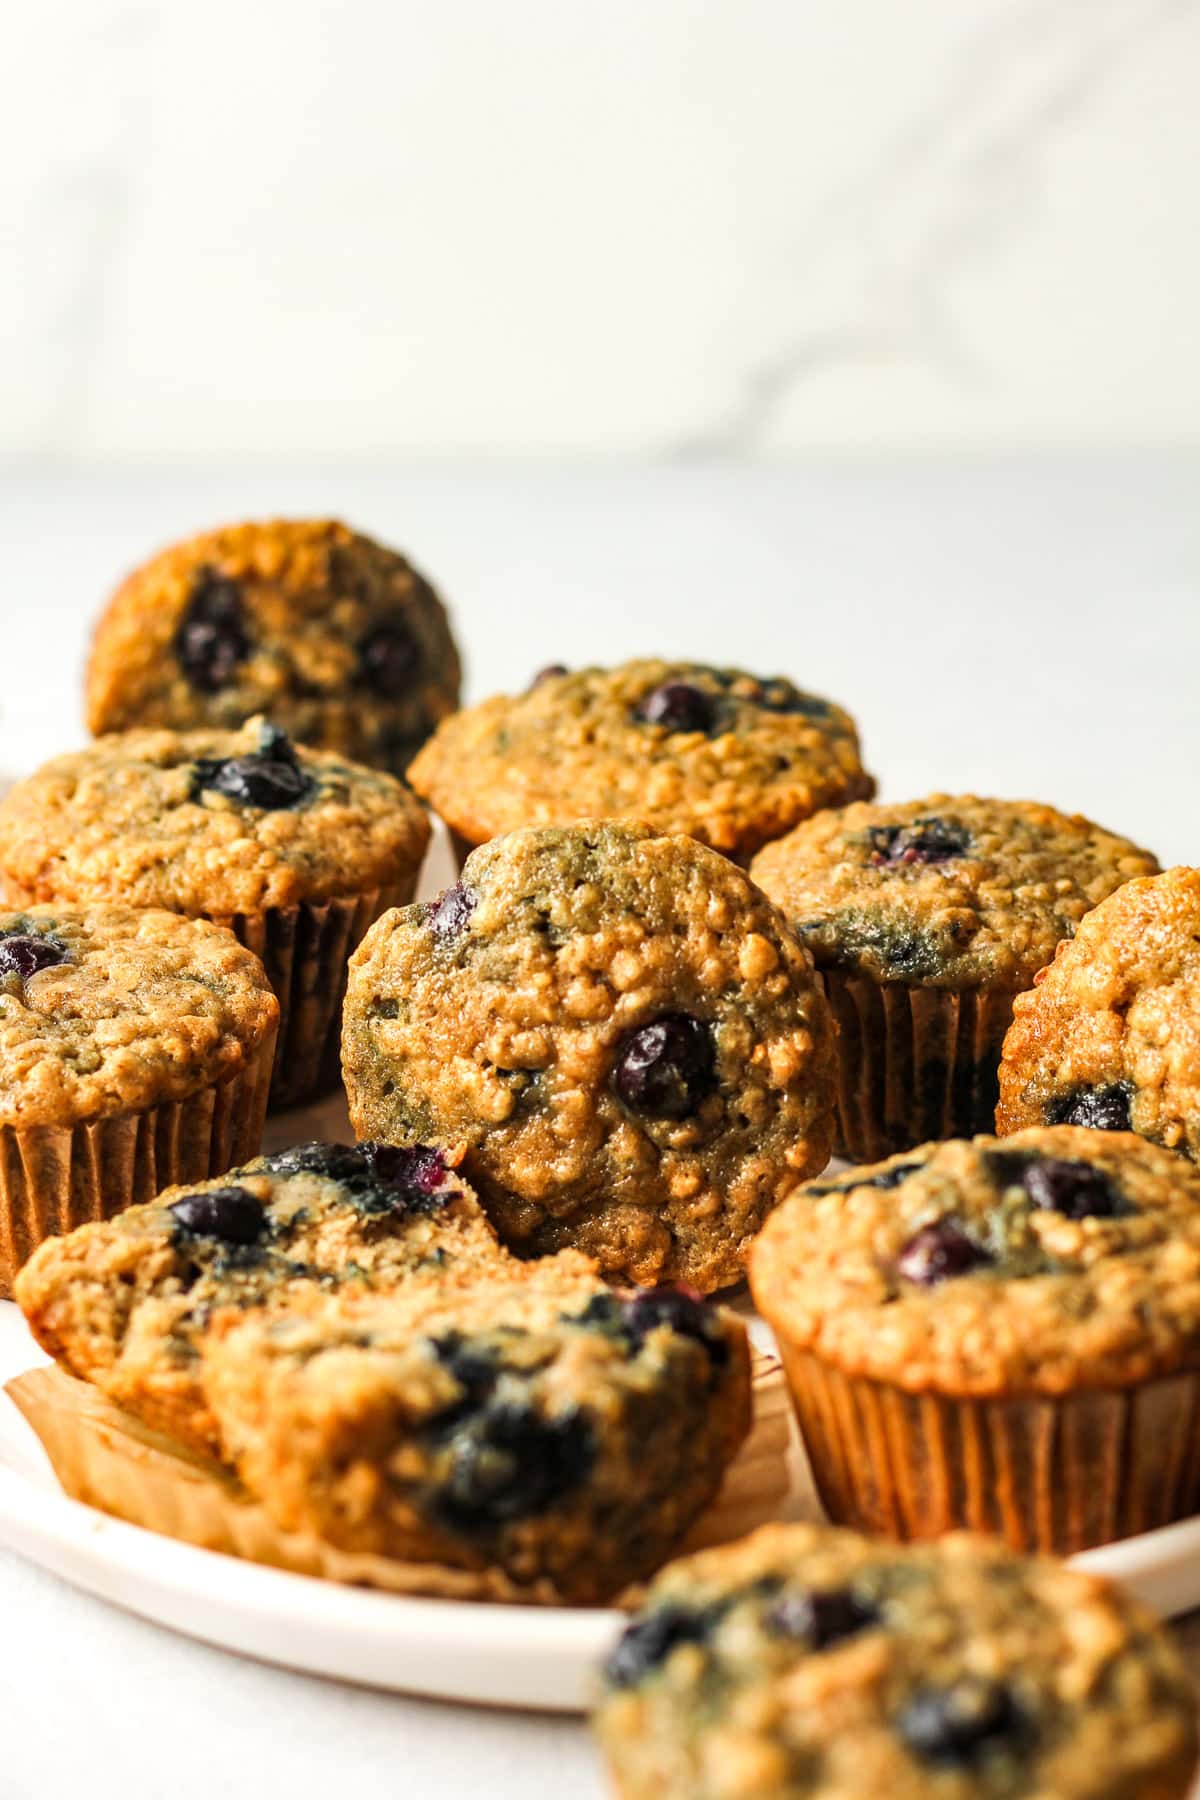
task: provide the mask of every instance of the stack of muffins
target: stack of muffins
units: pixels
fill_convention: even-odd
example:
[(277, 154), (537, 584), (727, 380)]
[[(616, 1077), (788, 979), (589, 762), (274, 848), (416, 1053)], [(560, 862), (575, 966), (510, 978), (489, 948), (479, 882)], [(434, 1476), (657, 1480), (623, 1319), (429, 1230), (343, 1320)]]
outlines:
[[(610, 1659), (597, 1722), (624, 1795), (1184, 1795), (1196, 1760), (1193, 1704), (1173, 1652), (1136, 1606), (1048, 1559), (1200, 1511), (1200, 1105), (1200, 876), (1048, 805), (945, 795), (879, 805), (848, 713), (786, 680), (680, 661), (540, 672), (525, 694), (458, 711), (459, 658), (438, 596), (405, 559), (333, 522), (271, 523), (218, 531), (171, 548), (124, 582), (97, 628), (86, 687), (92, 747), (54, 759), (0, 802), (1, 1278), (59, 1364), (179, 1444), (230, 1469), (281, 1526), (345, 1549), (498, 1575), (516, 1597), (602, 1601), (661, 1567), (714, 1496), (750, 1425), (744, 1327), (707, 1297), (744, 1279), (776, 1335), (817, 1489), (835, 1528), (780, 1529), (666, 1570)], [(309, 1103), (341, 1074), (359, 1145), (304, 1144), (257, 1159), (266, 1110)], [(431, 903), (411, 903), (430, 831), (422, 799), (439, 812), (459, 853), (460, 879)]]

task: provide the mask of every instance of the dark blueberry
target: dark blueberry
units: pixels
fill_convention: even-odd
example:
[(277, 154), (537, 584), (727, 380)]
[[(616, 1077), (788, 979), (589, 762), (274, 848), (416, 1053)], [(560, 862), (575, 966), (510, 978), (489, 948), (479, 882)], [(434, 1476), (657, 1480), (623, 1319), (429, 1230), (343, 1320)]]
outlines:
[(316, 785), (300, 764), (290, 740), (283, 731), (269, 725), (263, 727), (258, 749), (240, 757), (219, 759), (199, 759), (194, 766), (192, 788), (194, 798), (207, 790), (217, 792), (243, 805), (265, 810), (280, 810), (294, 807), (309, 798)]
[(609, 1684), (617, 1688), (633, 1687), (665, 1662), (672, 1650), (684, 1643), (704, 1644), (725, 1610), (719, 1605), (696, 1610), (677, 1603), (667, 1602), (638, 1618), (626, 1627), (606, 1662), (604, 1674)]
[(706, 1024), (686, 1014), (668, 1014), (627, 1034), (622, 1041), (615, 1066), (615, 1085), (620, 1098), (629, 1106), (658, 1118), (681, 1119), (693, 1114), (700, 1103), (716, 1084), (715, 1056), (711, 1033)]
[(880, 1616), (877, 1608), (845, 1588), (815, 1592), (783, 1592), (767, 1614), (765, 1621), (769, 1629), (781, 1635), (802, 1641), (815, 1650), (822, 1650), (878, 1623)]
[(173, 649), (191, 686), (204, 692), (215, 693), (227, 685), (252, 648), (246, 627), (244, 607), (239, 586), (207, 566), (196, 574), (181, 623), (174, 636)]
[(394, 1146), (369, 1140), (358, 1145), (312, 1142), (274, 1153), (263, 1160), (266, 1171), (283, 1175), (309, 1173), (339, 1182), (347, 1189), (358, 1210), (369, 1215), (402, 1214), (430, 1211), (448, 1170), (441, 1150), (424, 1145)]
[(1131, 1128), (1131, 1090), (1125, 1083), (1107, 1086), (1081, 1090), (1055, 1101), (1050, 1107), (1047, 1122), (1053, 1124), (1069, 1124), (1098, 1130), (1127, 1131)]
[(872, 862), (877, 866), (905, 866), (917, 864), (940, 864), (965, 854), (971, 843), (970, 834), (961, 825), (933, 817), (916, 820), (906, 826), (883, 826), (871, 828), (868, 835), (872, 850)]
[(432, 1422), (435, 1428), (455, 1427), (471, 1412), (483, 1406), (492, 1394), (500, 1373), (500, 1367), (495, 1353), (491, 1348), (473, 1343), (453, 1329), (431, 1343), (439, 1364), (446, 1368), (463, 1391), (463, 1397), (438, 1415)]
[(1047, 1158), (1031, 1161), (1023, 1173), (1022, 1183), (1033, 1205), (1040, 1209), (1054, 1210), (1074, 1220), (1088, 1217), (1111, 1217), (1122, 1210), (1121, 1198), (1105, 1173), (1086, 1162)]
[(359, 1147), (364, 1151), (372, 1178), (377, 1183), (407, 1194), (433, 1195), (446, 1178), (447, 1168), (443, 1152), (435, 1147), (421, 1145), (393, 1146), (382, 1143), (368, 1142)]
[(450, 1440), (450, 1466), (433, 1499), (434, 1511), (451, 1529), (477, 1530), (540, 1514), (584, 1480), (595, 1458), (595, 1437), (587, 1418), (578, 1409), (547, 1419), (527, 1404), (502, 1402), (474, 1414)]
[(567, 675), (569, 671), (567, 665), (560, 663), (551, 663), (538, 670), (533, 677), (529, 685), (530, 691), (538, 687), (547, 681)]
[(339, 1181), (360, 1179), (368, 1172), (363, 1146), (313, 1141), (273, 1153), (263, 1158), (263, 1166), (268, 1172), (284, 1175), (307, 1173)]
[(980, 1762), (999, 1743), (1010, 1749), (1023, 1748), (1029, 1736), (1029, 1721), (1008, 1688), (996, 1682), (968, 1678), (949, 1689), (919, 1689), (913, 1694), (897, 1721), (899, 1733), (910, 1750), (925, 1763), (947, 1767), (964, 1767)]
[(441, 939), (451, 941), (459, 937), (464, 930), (478, 902), (477, 895), (461, 881), (447, 889), (431, 903), (428, 918), (430, 929)]
[(710, 732), (715, 722), (715, 709), (711, 696), (690, 683), (679, 681), (668, 681), (646, 694), (634, 707), (634, 716), (640, 721), (662, 725), (670, 732)]
[(379, 696), (394, 698), (403, 693), (411, 684), (420, 663), (420, 648), (414, 635), (404, 619), (396, 618), (377, 623), (361, 639), (358, 646), (358, 663), (360, 680)]
[(40, 970), (61, 964), (67, 960), (67, 948), (61, 941), (49, 936), (20, 933), (13, 934), (0, 938), (0, 976), (14, 974), (24, 981)]
[(681, 1285), (642, 1290), (626, 1301), (626, 1319), (634, 1342), (638, 1347), (653, 1330), (665, 1327), (678, 1335), (700, 1343), (715, 1363), (724, 1363), (728, 1358), (728, 1344), (721, 1330), (715, 1309), (696, 1293)]
[(252, 1194), (240, 1187), (225, 1187), (187, 1195), (168, 1207), (181, 1229), (190, 1236), (213, 1238), (225, 1244), (246, 1246), (257, 1243), (267, 1230), (267, 1219), (262, 1203)]
[(919, 1286), (931, 1286), (960, 1275), (991, 1261), (990, 1253), (974, 1240), (952, 1219), (942, 1218), (918, 1230), (901, 1249), (897, 1261), (897, 1271), (905, 1279)]

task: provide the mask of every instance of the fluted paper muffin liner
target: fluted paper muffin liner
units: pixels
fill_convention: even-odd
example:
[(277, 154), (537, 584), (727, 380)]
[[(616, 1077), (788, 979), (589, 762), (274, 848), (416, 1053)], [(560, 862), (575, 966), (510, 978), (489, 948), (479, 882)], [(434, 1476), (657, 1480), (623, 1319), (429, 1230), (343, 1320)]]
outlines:
[(830, 969), (819, 971), (837, 1024), (837, 1154), (855, 1162), (873, 1162), (930, 1140), (992, 1132), (998, 1095), (997, 1072), (1003, 1039), (1012, 1018), (1013, 992), (976, 989), (960, 992), (876, 982), (856, 974)]
[(1015, 1549), (1067, 1555), (1172, 1523), (1200, 1511), (1200, 1374), (1183, 1373), (1122, 1390), (1082, 1390), (1059, 1397), (959, 1398), (912, 1392), (833, 1369), (811, 1353), (780, 1342), (785, 1371), (817, 1492), (831, 1521), (900, 1540), (929, 1539), (960, 1527), (997, 1534)]
[(204, 1181), (255, 1157), (261, 1145), (276, 1038), (271, 1031), (242, 1070), (183, 1099), (70, 1127), (0, 1127), (0, 1294), (9, 1297), (16, 1273), (44, 1238), (66, 1233), (85, 1223), (111, 1217), (130, 1205), (148, 1202), (169, 1185)]
[[(281, 1531), (258, 1503), (219, 1462), (192, 1454), (113, 1405), (94, 1388), (52, 1367), (26, 1372), (5, 1388), (38, 1437), (63, 1488), (70, 1497), (139, 1526), (194, 1545), (298, 1573), (405, 1594), (468, 1600), (550, 1605), (561, 1602), (548, 1580), (520, 1586), (499, 1569), (476, 1571), (340, 1551), (314, 1536)], [(753, 1376), (754, 1428), (728, 1471), (720, 1493), (680, 1547), (688, 1551), (734, 1539), (779, 1514), (789, 1492), (790, 1411), (779, 1365), (774, 1358), (755, 1356)]]
[(240, 942), (259, 957), (280, 1004), (280, 1022), (270, 1100), (271, 1110), (290, 1108), (334, 1090), (340, 1079), (340, 1032), (349, 958), (373, 922), (391, 907), (407, 905), (415, 894), (417, 871), (408, 881), (397, 885), (319, 902), (305, 902), (256, 914), (206, 915), (233, 932)]

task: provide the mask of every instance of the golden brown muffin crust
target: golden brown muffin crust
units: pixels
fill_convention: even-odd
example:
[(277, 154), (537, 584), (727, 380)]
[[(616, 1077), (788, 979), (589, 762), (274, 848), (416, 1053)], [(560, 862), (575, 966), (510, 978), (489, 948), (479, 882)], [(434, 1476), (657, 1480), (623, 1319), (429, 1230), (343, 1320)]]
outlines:
[(1017, 998), (1000, 1068), (1000, 1101), (995, 1123), (1001, 1135), (1057, 1119), (1111, 1129), (1127, 1127), (1150, 1140), (1200, 1161), (1200, 869), (1179, 866), (1157, 877), (1130, 881), (1083, 919), (1073, 941), (1060, 944), (1055, 961), (1038, 975), (1033, 990)]
[[(343, 1067), (356, 1131), (395, 1142), (434, 1137), (466, 1145), (465, 1167), (505, 1239), (528, 1255), (571, 1246), (596, 1256), (605, 1272), (640, 1281), (684, 1279), (707, 1291), (739, 1278), (746, 1245), (770, 1207), (829, 1158), (833, 1053), (827, 1009), (808, 959), (778, 913), (734, 864), (692, 840), (606, 822), (512, 833), (473, 853), (460, 883), (437, 903), (393, 911), (375, 924), (352, 959), (343, 1033)], [(632, 1067), (645, 1051), (653, 1067)]]
[[(1029, 1130), (1010, 1137), (947, 1141), (801, 1188), (767, 1223), (752, 1252), (749, 1277), (758, 1307), (792, 1342), (849, 1375), (871, 1377), (906, 1389), (964, 1396), (1059, 1394), (1086, 1388), (1121, 1388), (1200, 1364), (1200, 1169), (1134, 1136), (1061, 1126)], [(1070, 1216), (1025, 1187), (1028, 1166), (1081, 1165), (1099, 1175), (1107, 1212)], [(945, 1224), (983, 1255), (927, 1286), (909, 1276), (906, 1254)]]
[[(875, 782), (862, 768), (854, 722), (844, 711), (781, 680), (762, 681), (742, 671), (644, 658), (620, 666), (550, 674), (522, 696), (498, 695), (445, 721), (411, 766), (411, 783), (462, 837), (475, 845), (518, 827), (566, 824), (584, 818), (641, 820), (664, 832), (684, 832), (722, 852), (745, 856), (822, 807), (871, 795)], [(675, 685), (697, 693), (706, 728), (677, 728), (638, 716), (649, 697)]]
[(1071, 935), (1085, 914), (1131, 877), (1157, 873), (1154, 856), (1084, 818), (1037, 803), (934, 794), (922, 800), (879, 805), (857, 804), (820, 814), (756, 855), (750, 874), (793, 923), (820, 967), (853, 968), (875, 980), (950, 989), (984, 987), (1021, 990), (1052, 957), (1060, 940)]
[(278, 1019), (279, 1009), (259, 961), (222, 928), (164, 911), (98, 907), (82, 910), (40, 907), (0, 915), (0, 952), (8, 938), (48, 941), (63, 958), (24, 977), (14, 969), (0, 967), (0, 1124), (21, 1128), (40, 1125), (67, 1126), (185, 1098), (250, 1066)]
[(254, 718), (239, 731), (137, 731), (105, 737), (86, 749), (60, 756), (14, 786), (0, 803), (0, 880), (11, 903), (112, 901), (217, 916), (246, 914), (385, 887), (410, 878), (428, 844), (429, 826), (425, 812), (397, 779), (326, 753), (292, 747), (311, 790), (299, 805), (269, 808), (241, 803), (210, 787), (197, 788), (197, 764), (258, 755), (265, 739), (263, 722)]
[[(428, 582), (401, 556), (333, 519), (253, 521), (199, 534), (168, 548), (131, 574), (116, 592), (96, 628), (87, 675), (87, 724), (94, 734), (151, 726), (233, 728), (263, 712), (300, 741), (400, 773), (436, 723), (457, 706), (461, 666), (443, 606)], [(197, 636), (192, 655), (187, 648), (188, 621), (198, 614), (225, 637), (216, 649)]]

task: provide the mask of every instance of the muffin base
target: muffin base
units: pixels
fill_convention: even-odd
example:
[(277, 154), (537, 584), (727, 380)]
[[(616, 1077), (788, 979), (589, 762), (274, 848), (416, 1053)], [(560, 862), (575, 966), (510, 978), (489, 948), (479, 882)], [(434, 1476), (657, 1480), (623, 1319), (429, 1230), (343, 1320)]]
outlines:
[(915, 986), (881, 985), (859, 975), (828, 969), (819, 971), (837, 1026), (836, 1155), (858, 1163), (872, 1163), (930, 1140), (992, 1132), (998, 1095), (997, 1073), (1004, 1036), (1011, 1022), (1014, 994), (1008, 990), (954, 992)]
[(781, 1354), (815, 1485), (830, 1520), (896, 1540), (930, 1539), (960, 1527), (996, 1534), (1017, 1550), (1070, 1554), (1163, 1526), (1200, 1511), (1200, 1374), (1187, 1372), (1123, 1390), (1084, 1390), (1058, 1397), (1031, 1396), (980, 1400), (911, 1392), (832, 1369), (809, 1352), (781, 1343)]
[(391, 907), (407, 905), (416, 893), (417, 872), (405, 883), (356, 895), (268, 910), (262, 914), (206, 915), (215, 923), (230, 929), (239, 942), (259, 957), (280, 1004), (280, 1021), (269, 1105), (272, 1112), (293, 1107), (332, 1091), (339, 1085), (341, 1017), (350, 956), (374, 921)]
[(206, 1180), (255, 1157), (261, 1145), (275, 1045), (272, 1033), (245, 1069), (182, 1100), (70, 1127), (0, 1127), (0, 1295), (8, 1299), (17, 1272), (43, 1239), (69, 1232), (82, 1224), (111, 1217), (131, 1205), (148, 1202), (167, 1186)]

